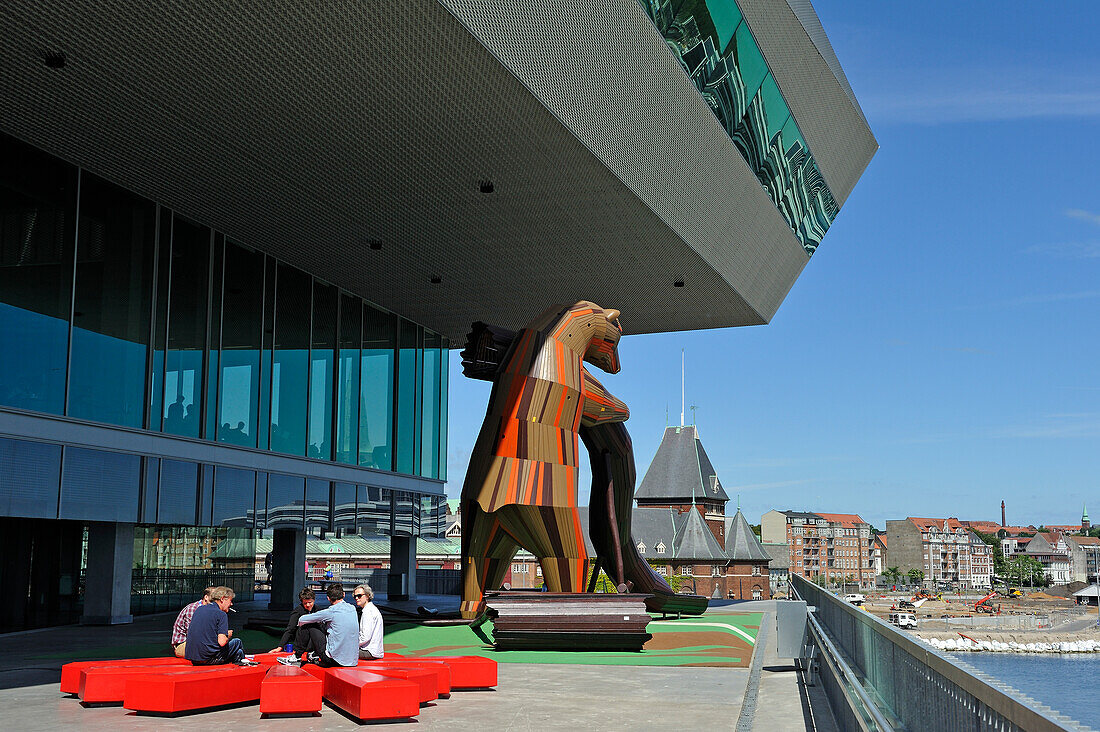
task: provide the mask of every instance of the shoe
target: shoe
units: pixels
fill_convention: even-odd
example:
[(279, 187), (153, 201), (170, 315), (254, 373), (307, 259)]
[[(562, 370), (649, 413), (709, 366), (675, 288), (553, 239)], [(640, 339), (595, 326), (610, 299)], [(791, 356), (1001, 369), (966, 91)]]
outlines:
[(317, 665), (319, 664), (320, 658), (317, 653), (310, 651), (307, 655), (303, 657), (301, 663), (311, 663)]
[(298, 658), (293, 655), (288, 656), (283, 656), (277, 658), (278, 663), (285, 665), (294, 666), (300, 666), (301, 662)]
[(260, 665), (258, 661), (247, 659), (242, 659), (238, 661), (237, 660), (236, 665), (243, 667), (254, 667)]

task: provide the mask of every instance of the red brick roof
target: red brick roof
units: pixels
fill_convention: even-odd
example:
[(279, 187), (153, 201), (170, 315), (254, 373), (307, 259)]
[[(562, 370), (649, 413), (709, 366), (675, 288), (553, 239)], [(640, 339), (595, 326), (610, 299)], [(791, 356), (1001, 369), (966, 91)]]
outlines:
[(940, 530), (944, 529), (953, 530), (961, 528), (965, 528), (957, 518), (930, 518), (908, 517), (908, 520), (921, 529), (926, 529), (934, 527)]
[(842, 514), (822, 513), (818, 512), (817, 514), (831, 523), (838, 523), (847, 528), (856, 528), (867, 523), (858, 514)]

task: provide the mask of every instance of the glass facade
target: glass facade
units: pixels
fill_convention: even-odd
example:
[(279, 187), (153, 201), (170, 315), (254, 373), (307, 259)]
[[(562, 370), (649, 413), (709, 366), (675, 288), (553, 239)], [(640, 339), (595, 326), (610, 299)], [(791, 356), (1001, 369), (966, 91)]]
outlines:
[(808, 254), (812, 255), (837, 214), (839, 208), (812, 155), (735, 0), (639, 0), (647, 13), (767, 192)]
[[(445, 478), (446, 440), (447, 340), (299, 270), (9, 137), (0, 135), (0, 156), (8, 162), (0, 173), (0, 350), (21, 357), (0, 359), (0, 405), (288, 454), (433, 478)], [(155, 497), (143, 496), (141, 519), (164, 523), (211, 523), (225, 506), (194, 467), (163, 459), (153, 470), (162, 489)], [(62, 508), (92, 499), (61, 494)]]

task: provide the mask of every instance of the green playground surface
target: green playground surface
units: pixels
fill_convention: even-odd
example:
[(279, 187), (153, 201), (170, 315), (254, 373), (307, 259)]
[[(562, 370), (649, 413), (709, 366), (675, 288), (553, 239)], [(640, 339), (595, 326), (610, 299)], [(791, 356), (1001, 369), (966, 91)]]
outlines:
[[(673, 619), (653, 619), (646, 629), (653, 637), (640, 652), (593, 651), (497, 651), (492, 645), (492, 622), (487, 622), (476, 629), (466, 625), (434, 626), (390, 620), (385, 621), (385, 650), (416, 657), (459, 655), (476, 655), (491, 658), (501, 663), (533, 663), (644, 666), (705, 666), (748, 667), (763, 614), (712, 611), (702, 616)], [(57, 649), (43, 648), (43, 653), (28, 654), (28, 660), (81, 659), (91, 660), (167, 656), (167, 640)], [(278, 640), (260, 630), (242, 630), (234, 632), (250, 654), (269, 651)]]
[(419, 657), (455, 655), (476, 655), (491, 658), (501, 663), (535, 663), (642, 666), (713, 666), (746, 667), (750, 661), (762, 613), (722, 613), (679, 619), (653, 619), (646, 629), (653, 637), (640, 652), (591, 651), (496, 651), (492, 645), (492, 622), (486, 622), (478, 628), (467, 626), (426, 626), (413, 623), (394, 622), (386, 623), (385, 644), (388, 651)]

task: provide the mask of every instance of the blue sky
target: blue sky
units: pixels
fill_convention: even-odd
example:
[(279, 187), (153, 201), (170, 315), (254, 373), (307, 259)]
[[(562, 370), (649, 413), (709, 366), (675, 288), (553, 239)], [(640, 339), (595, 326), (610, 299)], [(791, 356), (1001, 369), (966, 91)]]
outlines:
[[(724, 485), (754, 523), (771, 508), (858, 513), (881, 529), (887, 520), (913, 515), (999, 520), (999, 501), (1006, 500), (1009, 523), (1077, 523), (1083, 501), (1100, 517), (1100, 381), (1093, 377), (1100, 360), (1100, 185), (1100, 55), (1095, 4), (1076, 1), (1049, 8), (1031, 3), (900, 3), (818, 0), (817, 10), (881, 148), (769, 326), (625, 337), (620, 347), (623, 371), (601, 381), (632, 407), (630, 422), (640, 480), (656, 449), (667, 419), (678, 423), (681, 348), (686, 352), (686, 391), (704, 444)], [(463, 379), (456, 350), (451, 354), (448, 495), (457, 497), (488, 396), (488, 384)]]

